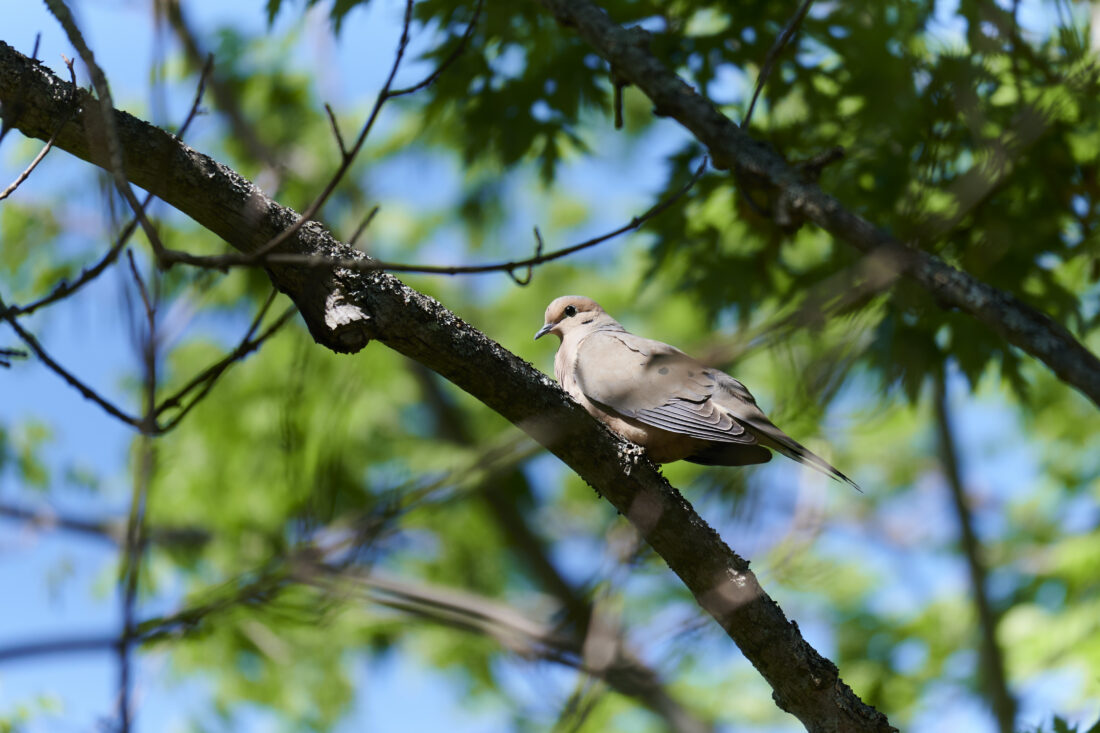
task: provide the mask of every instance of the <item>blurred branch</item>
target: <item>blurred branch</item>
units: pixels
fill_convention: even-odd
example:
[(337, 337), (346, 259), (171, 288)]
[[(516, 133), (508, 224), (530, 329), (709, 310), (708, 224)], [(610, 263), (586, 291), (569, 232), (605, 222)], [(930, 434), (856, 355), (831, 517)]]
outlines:
[(100, 113), (98, 117), (86, 116), (86, 122), (97, 122), (89, 130), (94, 136), (95, 141), (91, 146), (94, 152), (98, 147), (97, 162), (111, 174), (116, 190), (129, 205), (155, 251), (161, 251), (165, 249), (155, 228), (150, 222), (132, 190), (123, 161), (122, 147), (116, 126), (113, 102), (106, 76), (95, 60), (94, 55), (84, 38), (64, 0), (45, 0), (46, 6), (62, 27), (70, 41), (77, 50), (87, 69), (100, 103), (98, 107)]
[[(126, 521), (119, 518), (96, 520), (78, 518), (56, 512), (51, 509), (37, 510), (6, 503), (0, 503), (0, 517), (22, 522), (39, 529), (59, 529), (85, 535), (114, 544), (120, 544), (125, 541), (126, 529)], [(169, 546), (198, 547), (209, 541), (210, 536), (207, 531), (197, 528), (162, 526), (155, 526), (147, 529), (145, 536), (147, 542)]]
[(803, 0), (795, 14), (787, 23), (769, 50), (767, 54), (756, 83), (749, 107), (741, 123), (740, 128), (744, 129), (748, 127), (760, 94), (770, 74), (775, 61), (779, 54), (786, 46), (797, 31), (814, 0)]
[(945, 374), (941, 371), (935, 379), (934, 402), (936, 426), (939, 439), (941, 462), (959, 524), (961, 544), (968, 568), (981, 640), (982, 667), (986, 692), (1001, 733), (1012, 733), (1016, 730), (1015, 723), (1017, 703), (1008, 686), (1004, 657), (996, 636), (997, 618), (987, 594), (987, 572), (982, 556), (982, 548), (973, 526), (972, 514), (963, 484), (949, 411)]
[(118, 586), (122, 608), (122, 626), (121, 641), (117, 650), (119, 661), (119, 719), (121, 733), (128, 733), (131, 727), (131, 697), (132, 655), (135, 636), (137, 594), (146, 546), (145, 532), (149, 495), (156, 467), (156, 450), (154, 439), (157, 433), (156, 401), (160, 339), (158, 335), (158, 311), (160, 303), (160, 278), (155, 270), (152, 274), (152, 287), (147, 285), (135, 261), (132, 251), (128, 251), (128, 265), (142, 302), (145, 319), (143, 334), (139, 341), (143, 365), (143, 412), (140, 427), (141, 435), (137, 445), (137, 456), (125, 540), (121, 548), (120, 571)]
[(116, 649), (120, 642), (117, 636), (104, 634), (98, 635), (63, 637), (34, 641), (19, 642), (4, 646), (0, 646), (0, 664), (28, 658), (34, 658), (56, 654), (68, 654), (88, 652), (99, 652)]
[[(373, 338), (432, 369), (489, 406), (551, 450), (627, 517), (767, 680), (779, 708), (791, 712), (813, 731), (839, 728), (864, 731), (893, 731), (885, 716), (863, 703), (840, 678), (836, 666), (813, 649), (760, 586), (745, 560), (731, 550), (635, 446), (612, 434), (542, 374), (433, 300), (384, 273), (361, 274), (339, 267), (317, 272), (274, 263), (267, 268), (274, 283), (295, 301), (315, 341), (337, 352), (354, 352)], [(134, 183), (162, 198), (243, 252), (252, 252), (301, 219), (296, 213), (275, 203), (242, 176), (174, 140), (170, 135), (123, 113), (115, 113), (116, 128), (125, 145), (143, 151), (126, 168)], [(10, 93), (9, 80), (20, 76), (35, 106), (34, 114), (23, 115), (18, 126), (27, 136), (49, 135), (58, 114), (54, 90), (65, 86), (47, 71), (0, 42), (0, 102)], [(289, 253), (341, 260), (365, 257), (335, 239), (318, 224), (301, 225), (285, 244)], [(104, 112), (98, 101), (84, 94), (79, 119), (65, 127), (54, 145), (96, 163), (83, 130), (89, 119)]]
[[(338, 141), (341, 152), (341, 162), (321, 192), (300, 216), (296, 217), (289, 227), (284, 228), (248, 255), (252, 263), (256, 263), (265, 255), (274, 251), (293, 237), (307, 222), (312, 221), (346, 174), (362, 149), (383, 107), (392, 99), (409, 94), (429, 86), (464, 50), (480, 16), (482, 0), (478, 0), (475, 12), (457, 49), (421, 82), (407, 88), (394, 90), (392, 87), (409, 43), (413, 13), (414, 0), (406, 0), (401, 34), (389, 73), (381, 89), (376, 96), (375, 102), (354, 143), (348, 149), (339, 135)], [(182, 262), (195, 265), (193, 256), (186, 253), (157, 251), (161, 261), (167, 264)]]
[[(138, 218), (134, 215), (122, 229), (113, 244), (98, 262), (89, 268), (84, 268), (76, 280), (71, 283), (63, 280), (47, 295), (25, 306), (14, 305), (4, 309), (0, 308), (0, 317), (28, 315), (43, 307), (68, 297), (88, 283), (94, 280), (115, 261), (137, 227)], [(210, 68), (208, 63), (201, 75), (192, 104), (175, 137), (181, 141), (195, 118), (199, 110)], [(154, 197), (151, 193), (146, 196), (139, 207), (143, 213)], [(76, 88), (74, 79), (73, 88), (74, 92)]]
[[(530, 493), (529, 482), (519, 466), (513, 462), (503, 464), (483, 478), (477, 495), (500, 530), (508, 540), (507, 547), (516, 554), (546, 591), (552, 594), (561, 605), (568, 624), (581, 639), (588, 637), (595, 606), (562, 575), (551, 559), (549, 549), (517, 505), (517, 499)], [(699, 719), (668, 692), (657, 674), (627, 650), (623, 642), (624, 632), (615, 641), (615, 665), (622, 673), (606, 679), (612, 687), (662, 717), (671, 730), (686, 733), (712, 730), (712, 726)], [(409, 361), (410, 369), (420, 385), (424, 401), (435, 417), (435, 429), (440, 438), (465, 447), (475, 446), (476, 442), (465, 416), (442, 389), (437, 376), (416, 361)]]
[(27, 357), (27, 353), (21, 349), (0, 348), (0, 367), (5, 368), (10, 368), (11, 364), (11, 359), (23, 359)]
[(188, 394), (197, 389), (199, 393), (166, 424), (157, 430), (162, 433), (173, 429), (193, 407), (206, 396), (223, 373), (234, 363), (241, 360), (256, 349), (290, 320), (295, 311), (291, 308), (287, 310), (257, 338), (253, 337), (278, 293), (274, 288), (260, 308), (238, 345), (223, 358), (197, 375), (189, 382), (169, 397), (160, 402), (153, 410), (155, 417), (170, 409), (180, 407)]
[[(199, 633), (223, 613), (241, 605), (262, 606), (274, 602), (279, 594), (293, 583), (314, 587), (333, 597), (346, 598), (349, 592), (368, 602), (433, 623), (492, 638), (510, 652), (526, 659), (539, 659), (563, 665), (605, 680), (616, 690), (637, 689), (643, 682), (635, 663), (621, 658), (607, 664), (593, 665), (586, 661), (582, 639), (561, 632), (552, 625), (533, 619), (532, 614), (475, 594), (423, 583), (415, 583), (356, 568), (333, 567), (318, 561), (314, 551), (301, 551), (292, 555), (286, 563), (263, 569), (259, 576), (224, 597), (165, 616), (151, 618), (139, 623), (135, 642), (146, 646)], [(0, 664), (47, 655), (116, 651), (122, 646), (122, 638), (106, 634), (90, 634), (0, 645)], [(697, 726), (672, 727), (675, 731), (706, 731), (710, 728)]]
[(227, 118), (234, 139), (242, 144), (250, 157), (254, 158), (281, 178), (286, 172), (285, 166), (274, 151), (262, 141), (251, 122), (247, 119), (240, 105), (240, 97), (232, 87), (217, 74), (213, 72), (213, 55), (204, 50), (185, 17), (179, 0), (156, 0), (155, 11), (163, 13), (181, 45), (191, 67), (202, 69), (203, 78), (208, 78), (214, 102)]
[(357, 227), (347, 242), (349, 246), (355, 246), (356, 243), (372, 222), (375, 217), (378, 213), (380, 209), (380, 205), (374, 205), (369, 211)]
[(879, 250), (889, 252), (899, 271), (921, 285), (944, 307), (961, 309), (1012, 343), (1046, 364), (1060, 378), (1100, 405), (1100, 359), (1086, 349), (1065, 327), (1006, 292), (997, 289), (949, 265), (933, 255), (903, 243), (845, 207), (804, 177), (768, 146), (756, 141), (651, 54), (646, 45), (647, 34), (639, 28), (625, 29), (613, 22), (603, 9), (588, 0), (538, 0), (565, 28), (575, 30), (595, 51), (650, 98), (658, 114), (676, 119), (708, 148), (717, 168), (741, 170), (774, 186), (778, 192), (776, 210), (787, 211), (817, 225), (864, 253)]

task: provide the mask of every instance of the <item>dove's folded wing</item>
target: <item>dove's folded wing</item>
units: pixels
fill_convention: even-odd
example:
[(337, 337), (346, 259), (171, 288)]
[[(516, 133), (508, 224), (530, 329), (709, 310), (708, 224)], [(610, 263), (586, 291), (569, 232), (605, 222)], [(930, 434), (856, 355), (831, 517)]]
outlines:
[(719, 385), (719, 378), (724, 376), (671, 346), (621, 331), (607, 331), (590, 334), (580, 345), (574, 367), (574, 378), (585, 396), (595, 404), (645, 424), (704, 440), (726, 443), (756, 444), (756, 439), (730, 410), (712, 399)]

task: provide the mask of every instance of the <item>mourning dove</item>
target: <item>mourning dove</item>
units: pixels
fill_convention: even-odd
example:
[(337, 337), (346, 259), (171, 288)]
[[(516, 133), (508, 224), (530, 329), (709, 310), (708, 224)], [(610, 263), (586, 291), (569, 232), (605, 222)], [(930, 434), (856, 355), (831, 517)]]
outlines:
[(744, 384), (726, 374), (707, 366), (670, 345), (631, 334), (589, 297), (564, 295), (552, 301), (545, 311), (545, 322), (534, 339), (553, 333), (562, 340), (555, 357), (555, 376), (562, 387), (591, 414), (625, 438), (645, 448), (650, 458), (659, 464), (683, 459), (697, 464), (736, 466), (764, 463), (771, 459), (769, 448), (858, 489), (852, 480), (781, 431), (765, 416)]

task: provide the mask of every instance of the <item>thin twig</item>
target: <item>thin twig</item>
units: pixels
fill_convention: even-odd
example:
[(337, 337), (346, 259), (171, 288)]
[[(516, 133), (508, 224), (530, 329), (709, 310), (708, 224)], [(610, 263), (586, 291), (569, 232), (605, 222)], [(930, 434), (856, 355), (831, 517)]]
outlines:
[(525, 259), (481, 265), (453, 266), (421, 265), (383, 261), (367, 257), (357, 258), (333, 258), (304, 254), (272, 253), (259, 258), (252, 255), (231, 254), (211, 256), (196, 256), (179, 250), (168, 253), (175, 261), (192, 266), (223, 270), (228, 268), (260, 266), (270, 264), (288, 264), (306, 267), (329, 268), (340, 268), (358, 272), (384, 271), (448, 275), (460, 275), (505, 272), (520, 284), (526, 284), (513, 274), (517, 270), (532, 267), (564, 257), (605, 242), (629, 231), (636, 229), (668, 208), (688, 192), (701, 177), (707, 168), (708, 161), (705, 156), (692, 177), (675, 192), (617, 229), (571, 246), (543, 254), (541, 236), (536, 233), (536, 255)]
[(82, 396), (96, 403), (110, 415), (135, 428), (140, 428), (142, 421), (124, 412), (103, 397), (51, 358), (34, 336), (21, 327), (14, 315), (7, 312), (2, 299), (0, 299), (0, 313), (17, 334), (36, 356), (42, 362), (65, 381), (80, 392)]
[(394, 98), (411, 94), (426, 88), (435, 82), (461, 55), (466, 49), (475, 29), (483, 7), (484, 0), (478, 0), (475, 10), (457, 46), (452, 51), (436, 68), (433, 72), (417, 84), (390, 92), (389, 97)]
[(412, 21), (413, 0), (406, 0), (406, 5), (401, 34), (393, 63), (382, 88), (379, 92), (371, 111), (351, 149), (342, 155), (340, 164), (324, 188), (294, 224), (281, 232), (251, 254), (257, 259), (272, 251), (295, 234), (300, 228), (313, 219), (341, 181), (361, 150), (383, 107), (391, 97), (391, 88), (408, 46)]
[[(136, 229), (138, 222), (137, 217), (132, 217), (119, 234), (111, 247), (98, 262), (91, 267), (83, 269), (79, 277), (73, 282), (62, 281), (47, 295), (25, 306), (13, 305), (6, 310), (0, 309), (0, 318), (9, 315), (22, 316), (30, 314), (41, 308), (68, 297), (88, 283), (94, 280), (114, 262)], [(181, 140), (197, 115), (205, 89), (206, 82), (211, 72), (213, 59), (211, 55), (201, 74), (195, 97), (187, 115), (175, 136), (177, 140)], [(145, 210), (155, 197), (150, 192), (141, 203), (141, 210)], [(76, 86), (74, 81), (73, 87), (75, 95)]]
[(27, 353), (23, 350), (7, 348), (0, 348), (0, 367), (6, 368), (10, 368), (11, 364), (9, 360), (14, 358), (23, 359), (27, 358)]
[[(458, 46), (440, 64), (433, 72), (416, 84), (405, 88), (394, 90), (392, 86), (404, 57), (410, 40), (412, 20), (413, 0), (406, 0), (402, 31), (389, 73), (375, 100), (374, 104), (353, 145), (348, 149), (340, 133), (331, 109), (326, 108), (341, 150), (341, 163), (321, 192), (294, 223), (244, 258), (252, 264), (262, 264), (266, 256), (297, 233), (308, 222), (314, 218), (342, 180), (362, 149), (382, 109), (389, 100), (421, 90), (433, 83), (464, 51), (473, 32), (479, 17), (483, 0), (479, 0), (477, 7)], [(197, 264), (188, 253), (158, 250), (158, 256), (168, 263)]]
[(177, 393), (163, 402), (155, 411), (158, 416), (167, 409), (178, 406), (186, 394), (201, 385), (199, 392), (172, 419), (157, 428), (158, 434), (163, 434), (175, 428), (192, 409), (209, 393), (223, 373), (232, 365), (260, 347), (263, 343), (285, 325), (297, 311), (296, 307), (290, 306), (281, 314), (277, 320), (255, 339), (247, 337), (227, 356), (215, 364), (210, 366)]
[(47, 7), (62, 26), (67, 36), (79, 53), (87, 68), (97, 94), (103, 125), (104, 137), (110, 164), (109, 168), (115, 187), (134, 213), (155, 252), (159, 253), (166, 249), (133, 192), (125, 173), (120, 143), (115, 125), (113, 100), (105, 74), (95, 60), (93, 52), (87, 44), (69, 9), (64, 0), (45, 0)]
[(143, 305), (147, 319), (151, 322), (153, 321), (155, 312), (155, 307), (151, 299), (143, 278), (138, 269), (133, 254), (133, 250), (127, 250), (127, 257), (130, 270), (138, 289)]
[(742, 129), (747, 128), (752, 116), (759, 96), (770, 74), (775, 61), (779, 54), (789, 42), (799, 27), (813, 2), (813, 0), (803, 0), (797, 12), (788, 22), (769, 50), (760, 73), (758, 77), (748, 110), (740, 125)]
[[(517, 285), (524, 286), (530, 284), (533, 274), (534, 263), (528, 263), (526, 266), (526, 275), (522, 278), (518, 277), (512, 269), (504, 270)], [(536, 246), (534, 256), (535, 259), (542, 257), (545, 244), (538, 226), (533, 228), (533, 232), (536, 242)]]
[(156, 407), (155, 412), (158, 416), (168, 409), (179, 406), (188, 393), (214, 376), (220, 374), (225, 368), (240, 356), (239, 352), (250, 340), (262, 321), (278, 293), (277, 289), (272, 289), (259, 310), (236, 348), (220, 361), (209, 367), (195, 377), (186, 385), (171, 396), (163, 401)]
[(188, 113), (179, 130), (174, 136), (177, 140), (181, 140), (193, 121), (197, 116), (207, 84), (211, 77), (213, 70), (214, 58), (214, 54), (209, 54), (200, 72), (199, 81), (196, 89), (196, 93), (193, 100)]
[[(66, 58), (62, 55), (65, 64), (68, 68), (70, 73), (71, 88), (70, 103), (74, 108), (61, 122), (41, 150), (19, 176), (0, 193), (0, 201), (9, 197), (31, 174), (52, 148), (57, 137), (72, 118), (75, 111), (75, 103), (78, 88), (76, 82), (74, 64), (73, 60)], [(35, 56), (37, 52), (38, 37), (36, 39)]]
[[(114, 243), (101, 259), (90, 268), (83, 269), (79, 277), (71, 283), (64, 281), (60, 282), (49, 294), (25, 306), (14, 305), (6, 309), (0, 309), (0, 317), (29, 315), (39, 309), (68, 297), (85, 285), (94, 280), (108, 268), (116, 259), (137, 227), (137, 220), (134, 216), (122, 230)], [(153, 200), (153, 194), (148, 194), (142, 203), (143, 208)]]
[(358, 240), (369, 226), (380, 210), (380, 205), (375, 205), (368, 213), (357, 227), (348, 241), (349, 246), (354, 246)]
[(326, 102), (324, 106), (328, 118), (342, 157), (346, 157), (348, 153), (345, 143), (333, 110), (330, 104)]

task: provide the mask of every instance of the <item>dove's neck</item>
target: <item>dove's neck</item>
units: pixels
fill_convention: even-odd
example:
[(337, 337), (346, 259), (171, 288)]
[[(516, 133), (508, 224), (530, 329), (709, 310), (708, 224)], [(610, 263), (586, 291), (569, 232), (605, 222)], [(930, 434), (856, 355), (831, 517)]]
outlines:
[(575, 390), (575, 383), (573, 371), (581, 343), (588, 337), (599, 332), (616, 332), (625, 333), (626, 329), (608, 314), (600, 312), (590, 321), (579, 324), (563, 336), (561, 344), (555, 357), (555, 375), (564, 389), (572, 394)]

